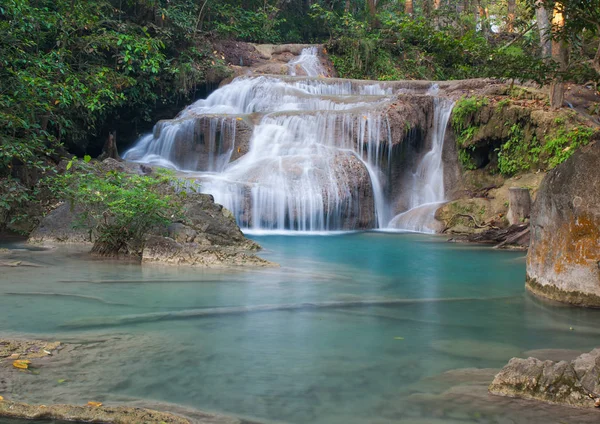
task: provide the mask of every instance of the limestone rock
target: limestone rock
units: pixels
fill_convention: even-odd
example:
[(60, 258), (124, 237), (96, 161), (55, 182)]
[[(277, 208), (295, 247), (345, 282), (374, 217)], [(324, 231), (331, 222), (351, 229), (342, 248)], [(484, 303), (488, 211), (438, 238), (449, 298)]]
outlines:
[(73, 207), (66, 201), (43, 218), (38, 226), (31, 234), (29, 238), (29, 243), (44, 243), (48, 242), (53, 243), (89, 243), (93, 242), (90, 227), (84, 227), (78, 226), (78, 215), (82, 212), (82, 208)]
[(596, 349), (591, 352), (582, 355), (570, 362), (565, 361), (555, 362), (549, 360), (543, 361), (531, 357), (527, 359), (512, 358), (506, 366), (497, 374), (489, 388), (490, 393), (498, 395), (538, 400), (550, 403), (589, 408), (594, 408), (594, 399), (589, 396), (597, 397), (600, 392), (600, 349)]
[(531, 245), (527, 260), (527, 288), (536, 295), (558, 301), (583, 306), (600, 307), (600, 165), (600, 142), (595, 142), (576, 151), (573, 156), (550, 172), (542, 182), (531, 215)]
[(188, 419), (167, 413), (145, 409), (119, 406), (120, 407), (108, 407), (102, 406), (98, 407), (67, 405), (31, 405), (23, 403), (10, 401), (0, 401), (0, 417), (32, 419), (43, 419), (47, 417), (72, 421), (87, 422), (97, 422), (127, 424), (142, 423), (157, 423), (190, 424)]
[[(240, 265), (249, 266), (273, 266), (273, 264), (256, 256), (255, 252), (259, 250), (261, 246), (245, 237), (236, 223), (232, 213), (221, 205), (216, 203), (211, 195), (191, 192), (187, 194), (183, 201), (181, 222), (175, 222), (164, 228), (156, 228), (145, 243), (141, 261), (146, 263), (155, 262), (177, 265), (190, 265), (207, 267)], [(48, 215), (30, 237), (29, 242), (89, 243), (93, 241), (90, 235), (95, 223), (89, 223), (85, 228), (77, 228), (79, 208), (72, 208), (66, 202)], [(174, 188), (166, 186), (164, 194), (172, 194)], [(11, 261), (7, 261), (5, 266), (13, 266)], [(26, 266), (24, 262), (19, 266)]]
[(155, 262), (163, 264), (174, 265), (187, 265), (205, 267), (234, 266), (246, 265), (255, 266), (272, 266), (275, 265), (246, 251), (231, 246), (225, 247), (220, 246), (200, 245), (196, 243), (179, 243), (169, 237), (152, 236), (146, 241), (142, 255), (142, 263), (148, 263)]

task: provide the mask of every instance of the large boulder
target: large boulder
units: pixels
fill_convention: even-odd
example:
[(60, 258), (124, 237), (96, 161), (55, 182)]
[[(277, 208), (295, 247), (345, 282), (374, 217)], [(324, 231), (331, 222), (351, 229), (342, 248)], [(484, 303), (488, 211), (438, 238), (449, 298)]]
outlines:
[(549, 403), (588, 408), (594, 407), (600, 392), (600, 349), (596, 349), (591, 352), (584, 354), (569, 362), (565, 361), (555, 362), (548, 360), (544, 361), (531, 357), (527, 359), (513, 358), (495, 377), (489, 388), (490, 393), (497, 395), (544, 401)]
[(82, 226), (79, 217), (83, 210), (81, 207), (74, 206), (67, 202), (62, 204), (45, 216), (29, 236), (29, 243), (68, 243), (72, 244), (89, 243), (93, 242), (93, 234), (90, 227)]
[(527, 289), (539, 296), (557, 301), (583, 306), (600, 307), (600, 142), (595, 142), (579, 149), (573, 156), (550, 172), (542, 182), (532, 209), (531, 218), (531, 244), (527, 260)]

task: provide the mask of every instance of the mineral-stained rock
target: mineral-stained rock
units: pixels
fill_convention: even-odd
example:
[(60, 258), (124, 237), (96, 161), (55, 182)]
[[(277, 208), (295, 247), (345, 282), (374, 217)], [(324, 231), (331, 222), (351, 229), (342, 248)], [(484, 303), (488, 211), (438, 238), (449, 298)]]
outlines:
[(598, 141), (576, 151), (573, 156), (550, 172), (543, 181), (533, 206), (531, 217), (531, 244), (527, 261), (527, 288), (534, 294), (554, 300), (584, 306), (600, 307), (600, 143)]
[(543, 361), (531, 357), (527, 359), (512, 358), (506, 366), (497, 374), (489, 388), (490, 393), (498, 395), (538, 400), (550, 403), (589, 408), (594, 408), (594, 398), (599, 396), (600, 390), (600, 349), (596, 349), (591, 352), (581, 355), (570, 362), (565, 361), (555, 362), (549, 360)]

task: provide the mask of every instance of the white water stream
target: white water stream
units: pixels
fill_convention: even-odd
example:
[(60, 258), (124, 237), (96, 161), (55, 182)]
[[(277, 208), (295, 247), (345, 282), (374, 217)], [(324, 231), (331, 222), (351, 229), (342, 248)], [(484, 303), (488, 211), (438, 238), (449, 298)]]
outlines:
[[(384, 107), (392, 101), (394, 92), (389, 86), (335, 79), (313, 78), (324, 73), (316, 48), (309, 48), (289, 64), (290, 75), (301, 69), (308, 77), (280, 77), (274, 76), (242, 77), (215, 91), (206, 99), (200, 100), (187, 107), (174, 119), (157, 123), (152, 134), (143, 137), (123, 156), (128, 160), (164, 166), (186, 173), (186, 177), (199, 180), (202, 191), (212, 194), (216, 201), (231, 210), (243, 231), (327, 231), (387, 227), (392, 215), (384, 190), (391, 161), (392, 143), (390, 127)], [(432, 149), (423, 159), (412, 184), (411, 208), (443, 200), (444, 194), (441, 153), (445, 129), (451, 109), (451, 103), (436, 99)], [(241, 143), (242, 131), (252, 132), (246, 147)], [(428, 231), (409, 222), (406, 230)], [(395, 228), (401, 228), (402, 222), (397, 216), (392, 222)], [(240, 157), (231, 161), (237, 153)]]
[(429, 233), (435, 233), (437, 229), (434, 215), (436, 210), (446, 201), (445, 197), (444, 178), (443, 147), (446, 130), (454, 102), (435, 96), (434, 104), (433, 130), (431, 136), (431, 148), (423, 157), (413, 174), (407, 189), (410, 193), (408, 210), (397, 215), (389, 222), (389, 227), (398, 229)]

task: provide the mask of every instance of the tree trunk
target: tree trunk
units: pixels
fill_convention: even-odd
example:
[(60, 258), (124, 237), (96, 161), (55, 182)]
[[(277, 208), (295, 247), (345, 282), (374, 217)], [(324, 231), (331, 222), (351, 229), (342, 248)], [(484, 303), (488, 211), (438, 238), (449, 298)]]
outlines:
[(514, 30), (515, 13), (516, 9), (516, 0), (508, 0), (507, 3), (508, 7), (507, 14), (507, 31), (512, 33)]
[(550, 25), (548, 15), (543, 3), (543, 0), (536, 0), (536, 17), (540, 38), (541, 53), (542, 57), (546, 60), (551, 57), (552, 51), (550, 31)]
[[(440, 17), (438, 13), (435, 13), (434, 16), (434, 24), (436, 29), (439, 29), (440, 25)], [(437, 12), (439, 9), (441, 4), (441, 0), (433, 0), (433, 6), (434, 12)]]
[[(597, 73), (600, 74), (600, 43), (599, 43), (595, 56), (592, 63), (592, 66)], [(600, 34), (600, 24), (598, 30)]]
[(509, 189), (509, 209), (507, 214), (507, 218), (510, 225), (519, 224), (523, 223), (530, 215), (531, 203), (531, 198), (529, 190), (526, 188), (513, 187)]
[(345, 2), (345, 6), (344, 11), (346, 14), (350, 12), (350, 0), (346, 0)]
[(422, 6), (423, 14), (426, 18), (430, 18), (431, 14), (431, 10), (432, 8), (431, 4), (431, 0), (422, 0)]
[(482, 33), (486, 36), (491, 32), (491, 28), (488, 17), (486, 9), (484, 9), (482, 5), (480, 0), (478, 0), (477, 6), (478, 16), (478, 22), (479, 22)]
[(116, 141), (116, 132), (112, 131), (114, 132), (110, 132), (101, 154), (97, 159), (102, 160), (109, 158), (116, 159), (114, 160), (122, 161), (118, 152)]
[(405, 7), (404, 9), (405, 13), (412, 16), (414, 12), (413, 5), (413, 0), (405, 0)]
[[(568, 44), (562, 39), (553, 37), (552, 44), (552, 58), (559, 64), (559, 70), (561, 74), (567, 70), (568, 60)], [(551, 107), (556, 109), (562, 107), (564, 100), (564, 84), (562, 80), (563, 76), (559, 74), (550, 86), (550, 101)], [(553, 15), (552, 26), (558, 33), (564, 26), (564, 17), (560, 3), (556, 3), (555, 6)]]
[(367, 0), (367, 4), (369, 11), (369, 13), (373, 18), (376, 14), (377, 0)]

